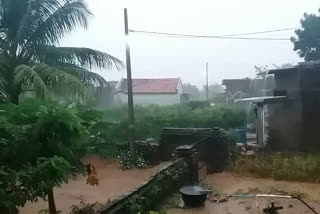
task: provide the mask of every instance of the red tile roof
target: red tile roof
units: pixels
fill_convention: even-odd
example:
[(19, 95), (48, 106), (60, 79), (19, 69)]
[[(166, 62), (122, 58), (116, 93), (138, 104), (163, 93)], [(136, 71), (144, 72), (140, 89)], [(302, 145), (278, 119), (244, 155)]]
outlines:
[[(165, 79), (133, 79), (132, 81), (133, 93), (152, 93), (156, 94), (161, 93), (177, 93), (177, 87), (180, 80), (179, 78), (167, 78)], [(127, 79), (122, 79), (119, 86), (118, 85), (117, 91), (127, 93)]]

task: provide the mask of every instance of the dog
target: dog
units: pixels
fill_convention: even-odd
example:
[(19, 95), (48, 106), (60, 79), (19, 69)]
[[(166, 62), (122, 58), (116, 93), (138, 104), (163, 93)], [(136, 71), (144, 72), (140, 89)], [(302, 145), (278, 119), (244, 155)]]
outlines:
[(88, 164), (86, 165), (87, 169), (87, 175), (88, 173), (87, 184), (88, 184), (92, 186), (96, 185), (99, 186), (99, 178), (98, 180), (97, 175), (95, 167), (91, 164)]

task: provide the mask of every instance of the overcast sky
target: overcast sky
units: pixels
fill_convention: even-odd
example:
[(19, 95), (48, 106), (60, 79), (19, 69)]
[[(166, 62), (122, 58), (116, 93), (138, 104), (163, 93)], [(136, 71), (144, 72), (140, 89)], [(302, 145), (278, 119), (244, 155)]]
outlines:
[[(304, 12), (311, 13), (317, 13), (320, 6), (319, 0), (198, 0), (132, 0), (128, 1), (114, 0), (87, 0), (90, 8), (95, 16), (90, 22), (90, 28), (86, 31), (80, 29), (64, 39), (61, 45), (66, 46), (88, 47), (106, 52), (125, 61), (125, 42), (123, 20), (123, 8), (128, 7), (130, 29), (189, 34), (217, 35), (252, 32), (295, 27), (299, 27)], [(157, 37), (138, 34), (131, 34), (129, 40), (131, 49), (132, 71), (133, 78), (154, 78), (181, 77), (183, 82), (188, 82), (201, 87), (205, 82), (205, 63), (209, 61), (209, 83), (221, 83), (221, 79), (234, 78), (254, 77), (254, 65), (260, 66), (276, 64), (295, 63), (302, 60), (292, 49), (294, 45), (289, 41), (224, 40), (220, 39), (196, 39)], [(126, 71), (114, 71), (97, 71), (108, 80), (118, 80), (126, 75)], [(294, 31), (286, 31), (252, 36), (259, 37), (289, 38), (294, 35)]]

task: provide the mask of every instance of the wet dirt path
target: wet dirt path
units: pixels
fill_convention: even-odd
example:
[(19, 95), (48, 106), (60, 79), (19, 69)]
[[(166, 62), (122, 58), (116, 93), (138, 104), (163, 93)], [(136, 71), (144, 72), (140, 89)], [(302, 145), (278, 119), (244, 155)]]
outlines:
[[(126, 193), (142, 183), (159, 169), (164, 163), (154, 167), (146, 169), (134, 169), (121, 171), (118, 164), (115, 161), (105, 160), (97, 156), (91, 156), (84, 158), (83, 163), (92, 163), (96, 168), (100, 184), (99, 186), (91, 186), (86, 184), (86, 176), (80, 176), (75, 179), (77, 180), (71, 180), (68, 184), (64, 184), (59, 188), (54, 189), (55, 199), (57, 210), (63, 211), (62, 214), (68, 214), (71, 210), (70, 206), (79, 204), (81, 200), (90, 203), (98, 202), (101, 203), (107, 203), (108, 201)], [(42, 199), (34, 203), (28, 202), (24, 207), (20, 208), (20, 214), (38, 214), (39, 210), (43, 210), (48, 209), (47, 202)]]
[[(246, 194), (269, 193), (283, 193), (285, 192), (291, 194), (293, 193), (303, 195), (304, 199), (316, 210), (320, 213), (320, 184), (316, 184), (297, 182), (277, 181), (270, 179), (257, 178), (248, 176), (241, 176), (228, 173), (218, 173), (209, 175), (206, 179), (206, 183), (214, 188), (218, 193), (230, 195), (231, 194)], [(232, 198), (225, 202), (216, 203), (208, 200), (203, 208), (184, 209), (171, 207), (166, 209), (167, 214), (262, 214), (265, 207), (270, 204), (270, 199), (260, 198), (257, 200), (254, 198)], [(283, 206), (284, 209), (280, 210), (278, 214), (296, 214), (313, 213), (299, 201), (291, 199), (275, 199), (275, 206)]]

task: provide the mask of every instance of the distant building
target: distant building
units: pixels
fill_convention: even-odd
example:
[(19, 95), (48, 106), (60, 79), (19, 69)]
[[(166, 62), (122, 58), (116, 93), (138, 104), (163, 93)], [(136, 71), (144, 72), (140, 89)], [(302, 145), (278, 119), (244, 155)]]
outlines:
[[(182, 103), (187, 99), (187, 95), (183, 94), (183, 89), (182, 82), (180, 78), (167, 78), (163, 79), (132, 79), (133, 96), (133, 100), (134, 104), (143, 105), (148, 105), (152, 104), (159, 105), (167, 105), (178, 104)], [(127, 95), (127, 79), (121, 79), (115, 87), (115, 101), (117, 104), (126, 103), (128, 98)]]
[(274, 81), (273, 96), (254, 97), (241, 100), (244, 101), (249, 101), (256, 104), (257, 109), (256, 113), (257, 117), (257, 141), (260, 146), (265, 146), (269, 149), (276, 151), (288, 152), (292, 151), (297, 152), (320, 152), (320, 137), (319, 133), (320, 127), (320, 75), (320, 62), (305, 62), (293, 67), (270, 70), (268, 74), (274, 75)]
[(225, 86), (225, 95), (227, 100), (234, 100), (242, 98), (251, 97), (262, 96), (264, 93), (264, 87), (265, 83), (263, 82), (266, 81), (262, 78), (250, 79), (251, 78), (247, 78), (243, 79), (224, 79), (221, 84)]
[(116, 86), (118, 83), (118, 81), (108, 81), (108, 83), (109, 87), (110, 87), (114, 90)]

